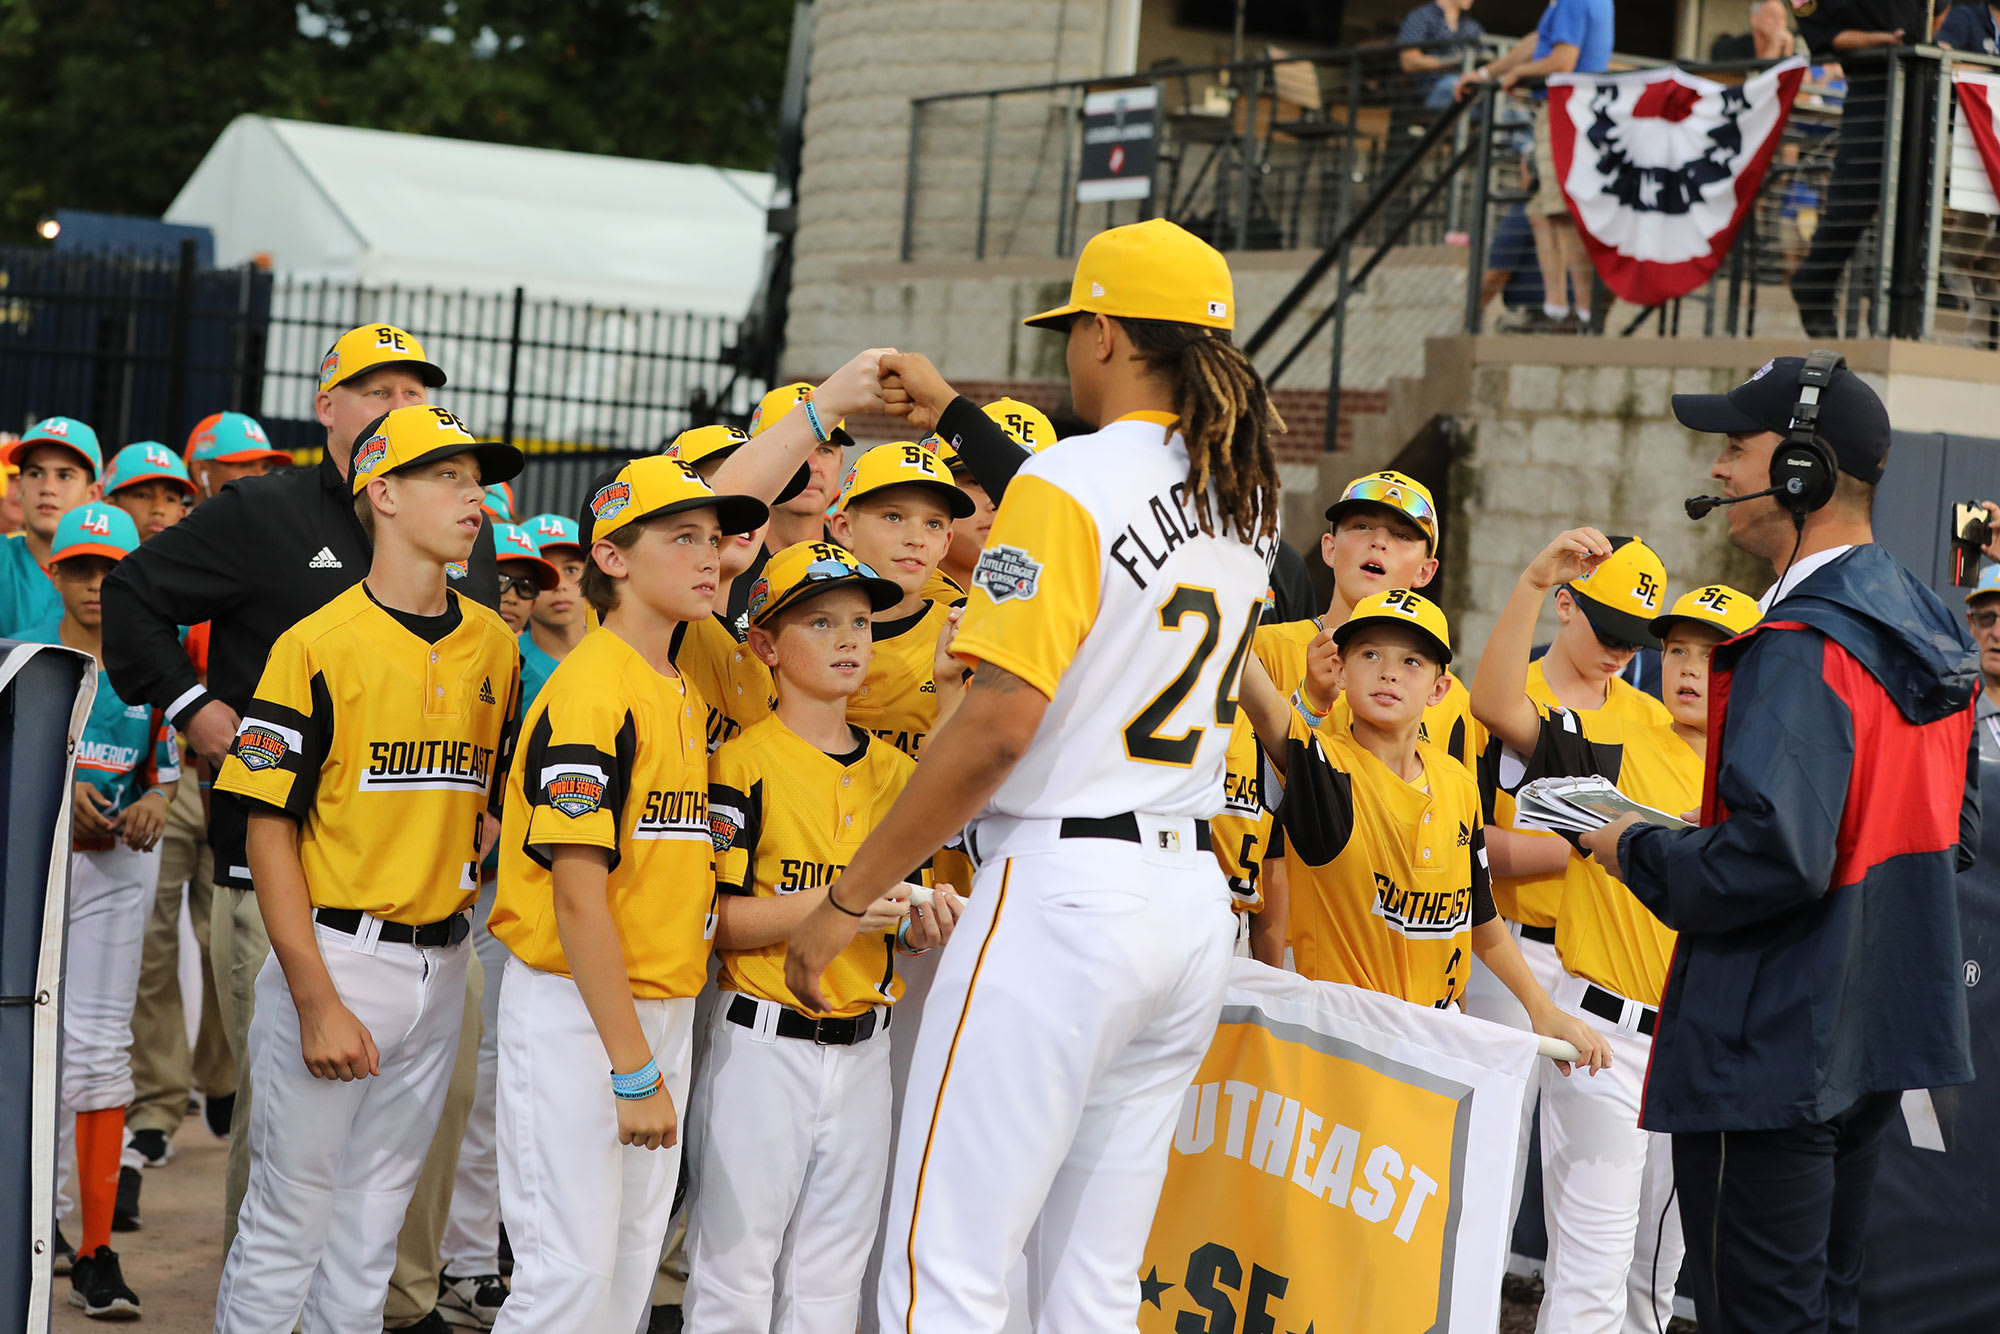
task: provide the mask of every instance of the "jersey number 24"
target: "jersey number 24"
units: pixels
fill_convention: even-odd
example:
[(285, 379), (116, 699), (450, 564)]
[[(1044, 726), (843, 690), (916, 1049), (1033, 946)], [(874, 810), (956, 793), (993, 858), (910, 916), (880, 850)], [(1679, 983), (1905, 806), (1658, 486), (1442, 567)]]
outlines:
[[(1189, 616), (1199, 616), (1204, 624), (1201, 640), (1179, 674), (1122, 729), (1128, 758), (1139, 761), (1187, 768), (1193, 763), (1206, 729), (1192, 724), (1179, 736), (1164, 736), (1161, 731), (1193, 691), (1219, 644), (1222, 631), (1221, 614), (1214, 590), (1179, 584), (1156, 612), (1162, 631), (1178, 631)], [(1244, 627), (1215, 685), (1214, 717), (1217, 727), (1233, 727), (1238, 708), (1238, 687), (1241, 670), (1251, 644), (1262, 602), (1252, 601)]]

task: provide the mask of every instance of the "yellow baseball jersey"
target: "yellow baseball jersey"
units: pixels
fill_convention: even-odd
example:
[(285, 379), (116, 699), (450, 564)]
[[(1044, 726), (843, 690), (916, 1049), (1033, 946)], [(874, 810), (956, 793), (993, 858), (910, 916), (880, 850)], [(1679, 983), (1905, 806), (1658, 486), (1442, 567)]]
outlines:
[[(915, 762), (888, 743), (862, 733), (861, 754), (847, 763), (818, 749), (772, 715), (723, 746), (712, 759), (709, 808), (716, 858), (717, 889), (726, 895), (781, 896), (832, 884), (915, 772)], [(851, 1017), (900, 997), (904, 985), (894, 974), (893, 934), (857, 936), (829, 965), (821, 985), (832, 1015)], [(800, 1003), (784, 982), (785, 946), (782, 941), (760, 949), (719, 952), (722, 987), (796, 1008)]]
[[(1555, 876), (1494, 878), (1493, 889), (1495, 902), (1502, 916), (1527, 926), (1546, 928), (1555, 926), (1568, 879), (1585, 860), (1572, 851), (1566, 872)], [(1514, 828), (1514, 792), (1525, 779), (1525, 758), (1507, 752), (1496, 737), (1486, 740), (1481, 760), (1481, 786), (1488, 801), (1487, 812), (1495, 827)], [(1662, 702), (1618, 678), (1609, 680), (1605, 704), (1601, 709), (1573, 711), (1586, 735), (1594, 735), (1599, 722), (1634, 723), (1671, 728), (1672, 719)], [(1541, 711), (1561, 707), (1544, 675), (1542, 660), (1538, 659), (1529, 666), (1526, 693)], [(1523, 835), (1553, 838), (1560, 836), (1526, 829)]]
[(776, 702), (770, 669), (732, 632), (721, 616), (711, 616), (700, 621), (684, 623), (675, 634), (670, 650), (675, 666), (691, 681), (706, 703), (706, 742), (709, 753), (770, 714)]
[(513, 634), (490, 609), (448, 593), (452, 612), (418, 623), (440, 634), (429, 639), (373, 599), (364, 583), (353, 586), (279, 636), (213, 788), (300, 822), (299, 857), (314, 906), (351, 909), (412, 926), (438, 921), (471, 906), (478, 890), (477, 842), (497, 763), (503, 766), (518, 702), (519, 651)]
[(1239, 711), (1232, 732), (1226, 760), (1223, 812), (1209, 821), (1214, 851), (1228, 880), (1233, 907), (1240, 912), (1258, 912), (1264, 906), (1259, 869), (1271, 849), (1274, 815), (1264, 802), (1264, 756), (1246, 712)]
[[(1446, 695), (1438, 704), (1425, 708), (1418, 739), (1438, 747), (1472, 771), (1486, 742), (1485, 730), (1472, 715), (1469, 690), (1455, 677), (1446, 672), (1451, 682)], [(1260, 625), (1254, 638), (1253, 650), (1281, 695), (1288, 699), (1306, 677), (1306, 648), (1322, 629), (1322, 621), (1315, 619)], [(1335, 700), (1328, 715), (1329, 725), (1345, 732), (1352, 729), (1352, 712), (1344, 696)]]
[(1462, 998), (1469, 970), (1471, 928), (1494, 917), (1478, 788), (1469, 772), (1434, 745), (1416, 744), (1428, 790), (1405, 780), (1355, 741), (1351, 731), (1308, 727), (1294, 710), (1288, 742), (1286, 797), (1282, 808), (1290, 883), (1290, 940), (1299, 973), (1312, 979), (1352, 984), (1439, 1008)]
[[(1601, 775), (1615, 783), (1628, 798), (1654, 809), (1677, 815), (1700, 806), (1704, 778), (1702, 757), (1670, 727), (1597, 716), (1586, 728), (1578, 713), (1546, 706), (1536, 748), (1526, 764), (1526, 777)], [(1565, 969), (1625, 997), (1655, 1006), (1660, 1003), (1676, 936), (1592, 858), (1572, 857), (1564, 880), (1556, 924), (1556, 949)]]
[(972, 578), (974, 584), (953, 650), (962, 660), (991, 663), (1028, 683), (1052, 701), (1026, 753), (988, 803), (988, 812), (1028, 818), (1105, 817), (1131, 811), (1206, 820), (1222, 812), (1228, 747), (1238, 713), (1237, 684), (1269, 579), (1277, 539), (1233, 532), (1218, 519), (1214, 534), (1202, 533), (1187, 493), (1188, 454), (1167, 413), (1143, 412), (1122, 417), (1092, 435), (1068, 438), (1028, 459), (1010, 484)]
[(962, 604), (967, 596), (966, 590), (940, 568), (933, 571), (922, 591), (922, 596), (934, 602), (943, 602), (954, 606)]
[(488, 929), (523, 962), (541, 971), (570, 975), (557, 930), (550, 866), (553, 849), (567, 844), (603, 848), (609, 853), (608, 898), (635, 998), (693, 997), (704, 983), (713, 932), (714, 876), (708, 805), (707, 704), (689, 677), (663, 677), (611, 630), (592, 629), (558, 666), (522, 724), (518, 753), (506, 777), (498, 886)]
[(923, 741), (936, 724), (937, 704), (934, 669), (937, 642), (947, 623), (952, 603), (930, 600), (920, 611), (892, 622), (877, 616), (872, 625), (873, 655), (864, 683), (848, 705), (848, 719), (915, 759), (919, 757)]

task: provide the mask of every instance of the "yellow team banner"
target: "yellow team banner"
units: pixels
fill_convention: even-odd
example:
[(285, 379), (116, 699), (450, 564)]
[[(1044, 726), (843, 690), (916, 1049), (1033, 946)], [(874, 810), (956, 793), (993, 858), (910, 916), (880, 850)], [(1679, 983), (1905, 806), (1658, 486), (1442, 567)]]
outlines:
[(1450, 1011), (1433, 1010), (1353, 987), (1321, 983), (1238, 959), (1215, 1040), (1186, 1096), (1144, 1265), (1138, 1327), (1143, 1334), (1463, 1334), (1496, 1328), (1519, 1122), (1538, 1058), (1536, 1037)]

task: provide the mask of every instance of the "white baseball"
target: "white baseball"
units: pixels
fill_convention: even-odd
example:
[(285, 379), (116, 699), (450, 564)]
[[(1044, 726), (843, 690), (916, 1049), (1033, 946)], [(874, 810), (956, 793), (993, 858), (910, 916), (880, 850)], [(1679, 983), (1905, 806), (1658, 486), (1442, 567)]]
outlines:
[(915, 907), (929, 907), (933, 899), (933, 891), (930, 886), (915, 885), (911, 887), (908, 902)]

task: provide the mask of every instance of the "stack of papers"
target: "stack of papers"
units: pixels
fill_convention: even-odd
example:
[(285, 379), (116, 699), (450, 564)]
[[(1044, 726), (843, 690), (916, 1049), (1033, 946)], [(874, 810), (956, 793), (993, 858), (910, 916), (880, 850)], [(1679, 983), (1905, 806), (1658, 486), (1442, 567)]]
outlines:
[(1633, 813), (1647, 822), (1677, 828), (1689, 827), (1685, 820), (1634, 802), (1604, 777), (1603, 776), (1544, 778), (1525, 783), (1516, 794), (1516, 827), (1575, 834), (1588, 832)]

